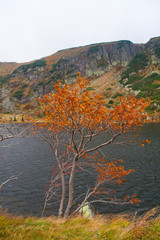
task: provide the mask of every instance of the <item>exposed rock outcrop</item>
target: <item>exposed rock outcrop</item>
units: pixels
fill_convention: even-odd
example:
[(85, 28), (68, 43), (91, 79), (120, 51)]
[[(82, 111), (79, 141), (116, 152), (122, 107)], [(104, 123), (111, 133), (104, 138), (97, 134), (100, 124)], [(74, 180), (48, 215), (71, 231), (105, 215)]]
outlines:
[[(99, 79), (102, 75), (106, 76), (106, 80), (103, 78), (103, 85), (105, 86), (103, 89), (100, 85), (96, 85), (104, 92), (106, 91), (106, 86), (115, 92), (122, 88), (125, 83), (127, 85), (128, 78), (132, 76), (146, 75), (154, 71), (160, 71), (160, 37), (151, 39), (147, 44), (134, 44), (129, 41), (120, 41), (116, 42), (95, 44), (87, 46), (63, 50), (52, 55), (26, 64), (19, 64), (13, 63), (8, 71), (8, 75), (0, 73), (0, 86), (1, 96), (0, 94), (1, 111), (13, 111), (21, 106), (22, 109), (29, 109), (32, 105), (33, 109), (37, 103), (35, 99), (49, 93), (49, 92), (53, 91), (54, 85), (59, 79), (64, 83), (73, 81), (76, 77), (77, 72), (81, 72), (83, 75), (88, 76), (92, 80)], [(112, 80), (117, 81), (116, 88), (108, 86), (104, 81), (108, 82), (106, 73), (110, 72), (115, 74)], [(122, 71), (127, 70), (129, 65), (138, 64), (138, 68), (130, 70), (129, 74), (122, 82), (121, 75)], [(124, 88), (124, 92), (127, 91), (128, 87)], [(143, 59), (144, 64), (140, 64)], [(112, 78), (109, 79), (110, 85)], [(122, 84), (118, 83), (119, 79)], [(6, 67), (8, 65), (2, 65)]]

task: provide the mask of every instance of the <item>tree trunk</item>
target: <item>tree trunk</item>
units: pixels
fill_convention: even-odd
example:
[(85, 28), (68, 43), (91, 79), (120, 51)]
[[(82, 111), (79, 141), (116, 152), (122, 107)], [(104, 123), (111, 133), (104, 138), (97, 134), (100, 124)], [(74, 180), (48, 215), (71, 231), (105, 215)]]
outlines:
[(74, 187), (73, 189), (74, 182), (74, 178), (76, 166), (76, 162), (77, 158), (76, 156), (73, 161), (72, 169), (71, 171), (69, 183), (69, 195), (67, 207), (64, 215), (64, 218), (67, 218), (70, 214), (71, 209), (73, 202)]
[(65, 178), (64, 172), (61, 173), (62, 185), (62, 193), (61, 200), (59, 208), (59, 212), (58, 216), (61, 217), (63, 216), (64, 202), (65, 204), (66, 193)]

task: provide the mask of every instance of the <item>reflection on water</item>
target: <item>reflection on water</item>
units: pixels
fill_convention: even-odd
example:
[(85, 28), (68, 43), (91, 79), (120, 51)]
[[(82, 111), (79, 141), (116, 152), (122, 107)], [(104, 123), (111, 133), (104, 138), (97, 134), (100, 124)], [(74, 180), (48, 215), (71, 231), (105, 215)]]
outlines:
[[(18, 214), (29, 215), (40, 215), (41, 213), (44, 201), (44, 193), (45, 185), (48, 183), (50, 175), (50, 167), (54, 164), (54, 159), (48, 146), (44, 143), (32, 136), (30, 136), (23, 139), (11, 139), (6, 142), (4, 146), (1, 146), (1, 153), (3, 154), (0, 158), (0, 181), (2, 182), (10, 176), (18, 174), (22, 171), (22, 174), (18, 180), (10, 182), (0, 191), (0, 204), (3, 208), (7, 208), (11, 212)], [(129, 169), (133, 167), (136, 171), (128, 176), (126, 183), (119, 188), (119, 196), (123, 197), (127, 194), (136, 193), (141, 202), (139, 206), (121, 206), (101, 205), (103, 204), (96, 205), (96, 207), (100, 213), (125, 211), (138, 209), (143, 210), (147, 210), (155, 206), (160, 205), (160, 124), (147, 124), (141, 132), (142, 139), (151, 139), (151, 144), (145, 147), (126, 146), (114, 145), (114, 147), (111, 145), (107, 147), (103, 150), (106, 155), (110, 159), (123, 159), (125, 167)], [(85, 173), (78, 173), (76, 179), (75, 186), (77, 195), (91, 183), (92, 183), (93, 179)], [(55, 205), (49, 207), (46, 212), (49, 215), (57, 213), (57, 206)]]

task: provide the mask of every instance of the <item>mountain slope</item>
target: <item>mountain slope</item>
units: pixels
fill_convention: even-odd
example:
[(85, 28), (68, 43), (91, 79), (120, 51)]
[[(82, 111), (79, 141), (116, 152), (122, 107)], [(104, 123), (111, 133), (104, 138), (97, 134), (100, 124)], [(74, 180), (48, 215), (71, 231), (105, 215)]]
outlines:
[(13, 62), (7, 63), (9, 62), (0, 62), (0, 76), (5, 76), (11, 74), (15, 69), (21, 65), (23, 64)]
[(42, 97), (43, 95), (53, 91), (55, 83), (60, 80), (64, 83), (74, 81), (77, 72), (80, 72), (91, 79), (91, 84), (90, 88), (94, 88), (98, 91), (102, 92), (109, 100), (121, 94), (133, 93), (138, 96), (153, 97), (154, 103), (154, 109), (158, 112), (160, 101), (159, 96), (160, 88), (160, 37), (151, 39), (147, 44), (134, 44), (128, 40), (108, 43), (103, 43), (69, 49), (59, 51), (53, 55), (25, 64), (19, 64), (13, 63), (8, 65), (1, 63), (0, 66), (0, 104), (1, 112), (30, 111), (37, 108), (37, 97)]

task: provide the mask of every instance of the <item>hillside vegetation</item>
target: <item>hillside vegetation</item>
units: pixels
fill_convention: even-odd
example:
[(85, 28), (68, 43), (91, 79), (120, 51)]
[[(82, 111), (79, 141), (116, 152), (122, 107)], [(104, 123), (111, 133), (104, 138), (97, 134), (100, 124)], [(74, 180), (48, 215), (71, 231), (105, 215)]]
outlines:
[(91, 85), (89, 86), (89, 90), (95, 89), (104, 94), (109, 107), (117, 101), (117, 97), (121, 95), (132, 94), (136, 95), (138, 97), (150, 97), (153, 101), (148, 111), (158, 116), (160, 111), (160, 101), (159, 97), (160, 93), (160, 37), (152, 39), (145, 44), (134, 44), (127, 40), (108, 43), (102, 43), (58, 51), (58, 52), (47, 57), (38, 60), (23, 64), (11, 63), (0, 63), (0, 111), (3, 113), (9, 112), (10, 113), (34, 112), (39, 107), (38, 105), (37, 98), (54, 91), (54, 85), (59, 79), (63, 83), (69, 83), (75, 80), (77, 72), (81, 72), (83, 76), (89, 77), (91, 81)]
[(5, 63), (0, 62), (0, 76), (3, 76), (11, 74), (15, 69), (21, 65), (20, 63), (10, 62), (12, 63), (3, 62)]

